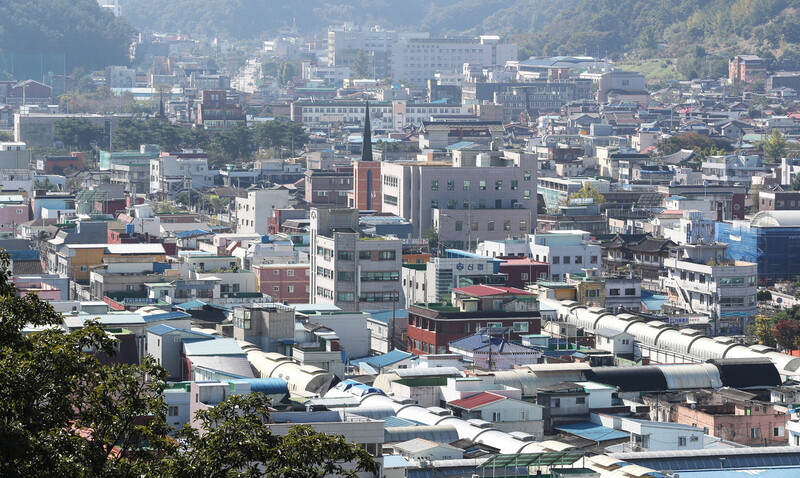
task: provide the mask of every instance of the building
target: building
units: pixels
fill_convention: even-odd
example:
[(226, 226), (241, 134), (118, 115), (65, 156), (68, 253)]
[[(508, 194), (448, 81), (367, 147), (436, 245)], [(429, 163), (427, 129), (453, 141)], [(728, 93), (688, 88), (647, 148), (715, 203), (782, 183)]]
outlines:
[(404, 264), (401, 272), (402, 276), (402, 285), (406, 306), (417, 303), (441, 302), (450, 294), (453, 288), (477, 284), (484, 284), (503, 285), (506, 278), (499, 274), (499, 267), (501, 260), (462, 251), (447, 249), (445, 257), (432, 257), (427, 263), (419, 264)]
[(345, 311), (384, 310), (394, 308), (401, 297), (400, 272), (402, 262), (402, 245), (400, 240), (376, 236), (372, 237), (362, 236), (359, 230), (358, 209), (330, 209), (312, 208), (310, 216), (311, 224), (311, 302), (332, 304)]
[(456, 307), (438, 304), (425, 306), (420, 304), (409, 306), (408, 345), (409, 350), (416, 355), (448, 353), (449, 343), (473, 334), (483, 327), (509, 327), (511, 332), (507, 335), (509, 340), (521, 340), (522, 335), (540, 333), (541, 317), (537, 309), (522, 312), (499, 310), (470, 310), (471, 306), (463, 302), (461, 307)]
[(737, 55), (729, 60), (729, 80), (731, 83), (738, 82), (749, 82), (755, 79), (766, 78), (767, 76), (766, 61), (755, 55)]
[(291, 346), (294, 342), (295, 334), (295, 308), (278, 303), (255, 303), (250, 305), (235, 307), (233, 317), (233, 335), (234, 339), (255, 344), (262, 352), (286, 354), (291, 351)]
[(198, 105), (197, 124), (202, 126), (206, 129), (212, 131), (227, 130), (246, 125), (246, 119), (242, 109), (241, 105), (228, 98), (225, 90), (217, 89), (204, 90), (201, 93), (201, 100)]
[(320, 207), (347, 206), (348, 202), (348, 195), (353, 189), (353, 179), (354, 181), (353, 168), (350, 166), (336, 167), (332, 170), (307, 169), (304, 178), (304, 196), (307, 203)]
[(664, 261), (669, 255), (670, 248), (677, 245), (668, 239), (657, 238), (644, 234), (616, 234), (611, 238), (601, 242), (603, 257), (603, 267), (607, 272), (623, 274), (632, 272), (644, 281), (659, 282), (664, 265)]
[(27, 203), (21, 194), (0, 194), (0, 235), (10, 235), (15, 236), (18, 227), (30, 220), (30, 211)]
[(269, 189), (249, 190), (246, 197), (236, 197), (235, 202), (234, 211), (237, 227), (236, 229), (237, 233), (266, 235), (268, 231), (269, 218), (273, 217), (275, 210), (287, 208), (289, 204), (289, 190), (280, 186)]
[(5, 171), (10, 170), (29, 170), (31, 159), (31, 152), (27, 149), (27, 145), (23, 142), (0, 142), (0, 168)]
[[(400, 129), (409, 124), (419, 126), (425, 121), (430, 121), (432, 116), (443, 118), (451, 117), (458, 119), (472, 115), (474, 108), (470, 105), (460, 105), (432, 103), (413, 103), (403, 100), (377, 101), (369, 105), (371, 122), (374, 129), (388, 130)], [(292, 121), (313, 127), (340, 123), (351, 125), (363, 125), (365, 114), (365, 104), (361, 101), (334, 99), (303, 99), (292, 102), (290, 113)]]
[(504, 260), (499, 266), (499, 273), (507, 276), (505, 286), (524, 289), (527, 284), (535, 282), (538, 280), (547, 280), (550, 275), (550, 263), (537, 261), (526, 257), (524, 258), (509, 258)]
[(785, 413), (777, 410), (772, 404), (757, 402), (748, 402), (732, 401), (724, 404), (697, 404), (693, 406), (679, 405), (673, 408), (670, 419), (673, 422), (700, 428), (706, 433), (711, 436), (748, 446), (767, 446), (784, 445), (787, 441), (786, 427), (787, 417)]
[(499, 336), (504, 331), (500, 329), (496, 330), (483, 328), (475, 335), (467, 336), (452, 342), (448, 346), (450, 353), (461, 355), (476, 366), (490, 370), (508, 370), (520, 365), (533, 364), (539, 363), (543, 355), (542, 349), (514, 343)]
[(499, 37), (486, 35), (471, 39), (463, 38), (410, 38), (403, 42), (394, 43), (391, 52), (391, 77), (395, 79), (406, 79), (416, 84), (423, 85), (430, 79), (434, 79), (437, 73), (461, 72), (464, 64), (486, 67), (498, 66), (504, 67), (507, 61), (517, 61), (517, 46), (513, 44), (506, 44), (501, 42)]
[(543, 423), (542, 416), (544, 407), (540, 405), (502, 395), (495, 392), (487, 391), (465, 398), (451, 401), (447, 403), (447, 408), (453, 411), (454, 415), (465, 420), (471, 420), (476, 419), (491, 423), (492, 426), (504, 431), (526, 433), (538, 437), (543, 436)]
[(373, 153), (371, 123), (369, 117), (369, 110), (367, 106), (365, 115), (364, 128), (364, 132), (362, 138), (362, 151), (361, 160), (353, 162), (353, 203), (349, 206), (364, 211), (371, 210), (378, 213), (382, 212), (381, 189), (381, 162), (373, 161)]
[(591, 242), (589, 233), (585, 231), (560, 231), (528, 235), (529, 257), (539, 262), (545, 262), (550, 264), (549, 281), (558, 282), (566, 279), (566, 275), (570, 273), (581, 273), (585, 269), (597, 269), (602, 272), (601, 255), (601, 248), (599, 244)]
[(207, 156), (202, 150), (185, 150), (178, 153), (163, 153), (157, 158), (150, 160), (150, 182), (149, 193), (164, 198), (172, 196), (184, 189), (197, 189), (214, 186), (214, 172), (209, 170)]
[(441, 162), (384, 163), (382, 169), (382, 210), (403, 217), (413, 224), (415, 237), (420, 237), (432, 227), (436, 230), (439, 240), (460, 249), (472, 249), (473, 241), (477, 244), (479, 238), (491, 240), (530, 233), (535, 226), (536, 216), (536, 168), (531, 155), (491, 151), (486, 148), (453, 150), (453, 164)]
[(759, 211), (771, 211), (800, 210), (800, 191), (784, 191), (777, 190), (773, 191), (760, 191), (758, 194), (758, 202), (757, 206)]
[(757, 288), (757, 264), (748, 262), (725, 259), (726, 244), (710, 244), (708, 245), (686, 245), (671, 249), (669, 258), (664, 259), (664, 267), (667, 273), (662, 285), (668, 290), (668, 306), (685, 313), (707, 315), (714, 323), (714, 328), (717, 334), (744, 334), (749, 321), (758, 312), (756, 296)]
[(274, 301), (291, 304), (308, 303), (310, 299), (310, 273), (309, 264), (282, 264), (266, 264), (254, 265), (252, 269), (256, 276), (258, 292), (272, 297)]

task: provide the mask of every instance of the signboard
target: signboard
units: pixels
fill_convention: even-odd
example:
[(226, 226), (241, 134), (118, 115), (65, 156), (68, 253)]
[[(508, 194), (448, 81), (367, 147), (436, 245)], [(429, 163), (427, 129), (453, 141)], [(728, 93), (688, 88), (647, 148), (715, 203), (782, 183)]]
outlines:
[(594, 198), (588, 198), (577, 197), (569, 199), (569, 204), (572, 205), (590, 205), (594, 204)]
[(153, 298), (126, 298), (124, 299), (123, 300), (123, 304), (126, 305), (143, 304), (147, 305), (154, 304), (156, 300)]

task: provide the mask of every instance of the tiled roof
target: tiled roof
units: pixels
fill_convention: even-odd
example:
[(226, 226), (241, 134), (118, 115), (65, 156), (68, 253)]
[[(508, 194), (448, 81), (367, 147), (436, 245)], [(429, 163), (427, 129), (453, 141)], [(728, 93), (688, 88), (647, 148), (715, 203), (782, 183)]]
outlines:
[(31, 275), (42, 274), (43, 272), (42, 266), (40, 260), (12, 260), (12, 271), (13, 275), (17, 276), (24, 275)]
[(450, 405), (467, 410), (470, 410), (484, 406), (488, 404), (507, 399), (507, 397), (490, 392), (483, 392), (476, 395), (463, 399), (456, 400), (449, 402)]

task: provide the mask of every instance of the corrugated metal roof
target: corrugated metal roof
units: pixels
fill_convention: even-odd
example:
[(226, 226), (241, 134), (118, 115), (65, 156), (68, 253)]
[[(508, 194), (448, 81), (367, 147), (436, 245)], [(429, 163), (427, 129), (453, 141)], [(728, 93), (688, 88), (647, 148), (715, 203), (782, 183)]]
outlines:
[(184, 351), (187, 356), (209, 356), (232, 355), (240, 355), (245, 356), (245, 353), (234, 338), (219, 338), (215, 339), (184, 341)]
[(502, 400), (509, 399), (507, 397), (490, 392), (483, 392), (476, 395), (463, 399), (456, 400), (449, 402), (449, 405), (468, 410), (477, 408)]
[(628, 433), (620, 431), (591, 422), (581, 422), (554, 427), (558, 430), (597, 442), (627, 438), (630, 436)]

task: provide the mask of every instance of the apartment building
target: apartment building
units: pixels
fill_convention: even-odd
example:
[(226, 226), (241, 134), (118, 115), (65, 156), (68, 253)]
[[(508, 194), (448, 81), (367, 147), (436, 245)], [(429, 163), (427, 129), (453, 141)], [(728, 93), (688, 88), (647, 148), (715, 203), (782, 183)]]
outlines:
[(196, 189), (214, 186), (214, 172), (209, 170), (207, 156), (202, 150), (184, 150), (177, 153), (163, 153), (157, 158), (150, 160), (150, 193), (165, 197), (171, 196), (184, 189)]
[(345, 311), (359, 311), (365, 309), (389, 309), (398, 305), (401, 295), (400, 271), (402, 263), (402, 244), (400, 240), (374, 236), (363, 236), (359, 230), (359, 217), (357, 209), (332, 209), (312, 208), (310, 213), (311, 227), (311, 270), (310, 291), (312, 303), (332, 304)]
[(289, 203), (289, 192), (285, 187), (273, 187), (275, 188), (247, 191), (247, 197), (237, 197), (235, 200), (235, 212), (237, 228), (237, 233), (266, 235), (268, 232), (268, 226), (269, 218), (273, 217), (273, 212), (278, 209), (282, 209), (288, 207)]
[(757, 279), (758, 265), (754, 263), (726, 259), (726, 244), (695, 244), (672, 248), (669, 257), (663, 261), (667, 276), (663, 278), (663, 286), (668, 292), (668, 307), (691, 314), (705, 314), (713, 323), (717, 334), (744, 334), (749, 319), (757, 314)]

